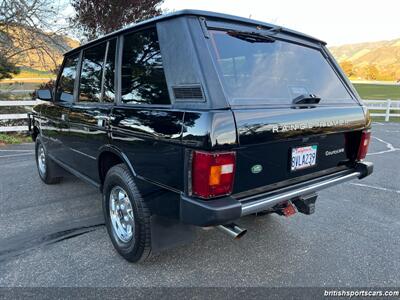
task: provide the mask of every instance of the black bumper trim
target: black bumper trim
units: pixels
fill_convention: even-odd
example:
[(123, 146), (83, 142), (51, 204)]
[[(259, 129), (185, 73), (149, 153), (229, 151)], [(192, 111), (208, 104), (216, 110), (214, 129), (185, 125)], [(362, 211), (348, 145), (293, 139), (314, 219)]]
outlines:
[(356, 164), (356, 171), (360, 172), (359, 180), (370, 175), (373, 173), (373, 163), (371, 162), (360, 162)]
[(181, 195), (180, 206), (180, 218), (183, 223), (199, 226), (211, 226), (224, 224), (230, 221), (240, 218), (242, 212), (241, 203), (232, 197), (227, 197), (210, 200), (205, 200), (197, 199)]

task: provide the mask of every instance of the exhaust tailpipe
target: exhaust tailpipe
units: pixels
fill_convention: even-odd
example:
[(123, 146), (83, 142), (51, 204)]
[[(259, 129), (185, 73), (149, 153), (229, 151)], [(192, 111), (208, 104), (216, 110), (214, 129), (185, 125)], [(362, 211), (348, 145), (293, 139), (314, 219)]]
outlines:
[(240, 228), (239, 226), (233, 223), (225, 225), (220, 225), (216, 226), (218, 229), (225, 233), (229, 235), (235, 239), (239, 239), (247, 233), (247, 230), (245, 229)]

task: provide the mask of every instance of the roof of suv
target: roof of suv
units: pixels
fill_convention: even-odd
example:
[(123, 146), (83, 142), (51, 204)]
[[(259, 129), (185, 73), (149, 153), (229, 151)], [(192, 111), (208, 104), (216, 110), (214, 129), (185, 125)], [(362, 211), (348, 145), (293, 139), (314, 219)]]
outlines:
[[(261, 25), (270, 28), (277, 27), (275, 25), (268, 23), (247, 18), (230, 15), (226, 14), (207, 11), (199, 10), (190, 10), (186, 9), (159, 16), (136, 23), (131, 24), (123, 28), (103, 36), (80, 46), (65, 53), (66, 54), (73, 52), (83, 47), (90, 45), (119, 34), (129, 30), (133, 28), (152, 24), (164, 20), (178, 17), (183, 16), (193, 16), (206, 17), (229, 21), (235, 21), (237, 22), (255, 25)], [(323, 41), (318, 39), (300, 32), (296, 31), (283, 27), (279, 26), (283, 32), (303, 38), (318, 43), (327, 44)]]

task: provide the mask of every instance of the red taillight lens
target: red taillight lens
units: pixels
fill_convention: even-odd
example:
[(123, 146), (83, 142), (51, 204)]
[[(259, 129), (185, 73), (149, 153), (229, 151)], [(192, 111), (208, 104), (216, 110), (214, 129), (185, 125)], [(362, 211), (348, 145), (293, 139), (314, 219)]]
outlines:
[(210, 152), (193, 151), (192, 164), (192, 174), (191, 172), (192, 180), (191, 193), (196, 196), (206, 199), (219, 196), (230, 194), (232, 191), (235, 169), (235, 152), (209, 153)]
[(367, 154), (371, 136), (371, 132), (369, 130), (367, 131), (363, 131), (361, 134), (361, 138), (359, 147), (358, 152), (357, 159), (360, 160), (364, 160)]

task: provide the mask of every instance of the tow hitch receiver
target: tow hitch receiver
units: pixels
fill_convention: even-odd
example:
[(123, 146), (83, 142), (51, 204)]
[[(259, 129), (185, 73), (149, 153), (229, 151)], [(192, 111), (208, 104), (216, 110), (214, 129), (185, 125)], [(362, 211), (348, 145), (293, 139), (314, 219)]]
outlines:
[(317, 198), (317, 194), (313, 193), (315, 194), (312, 194), (295, 199), (293, 202), (299, 212), (304, 214), (309, 215), (313, 214), (315, 211), (315, 203)]

